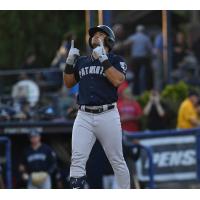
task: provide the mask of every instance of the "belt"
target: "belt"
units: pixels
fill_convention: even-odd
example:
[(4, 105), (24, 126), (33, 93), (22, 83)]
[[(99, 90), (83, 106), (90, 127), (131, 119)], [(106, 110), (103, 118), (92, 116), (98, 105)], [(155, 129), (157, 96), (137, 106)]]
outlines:
[(112, 103), (114, 104), (110, 104), (98, 106), (88, 106), (80, 105), (79, 108), (81, 110), (87, 112), (96, 114), (101, 113), (108, 110), (113, 109), (116, 105), (116, 103)]

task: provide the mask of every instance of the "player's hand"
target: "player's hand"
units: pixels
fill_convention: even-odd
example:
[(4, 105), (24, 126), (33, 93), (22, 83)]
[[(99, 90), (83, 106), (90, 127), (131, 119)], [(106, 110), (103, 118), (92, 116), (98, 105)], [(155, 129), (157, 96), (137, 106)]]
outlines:
[(66, 63), (69, 65), (73, 65), (77, 57), (80, 56), (79, 49), (75, 48), (74, 47), (74, 40), (71, 40), (71, 47), (67, 58)]
[(99, 45), (101, 46), (97, 46), (99, 47), (94, 48), (92, 54), (95, 59), (99, 59), (100, 61), (101, 62), (102, 62), (108, 59), (107, 54), (106, 56), (106, 52), (103, 45), (103, 43), (99, 38)]

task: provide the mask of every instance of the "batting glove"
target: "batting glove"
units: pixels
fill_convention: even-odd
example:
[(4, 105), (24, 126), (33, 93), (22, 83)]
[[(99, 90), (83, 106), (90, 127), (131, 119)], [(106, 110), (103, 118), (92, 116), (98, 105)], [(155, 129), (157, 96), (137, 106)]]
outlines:
[(100, 46), (97, 47), (93, 49), (93, 50), (92, 54), (95, 59), (99, 59), (99, 60), (101, 63), (105, 61), (106, 60), (108, 60), (108, 58), (106, 54), (106, 52), (104, 48), (103, 43), (100, 39), (99, 42)]
[(67, 58), (66, 63), (69, 65), (73, 65), (75, 61), (75, 60), (79, 55), (80, 57), (79, 49), (75, 48), (74, 47), (74, 40), (72, 40), (71, 43), (71, 47)]

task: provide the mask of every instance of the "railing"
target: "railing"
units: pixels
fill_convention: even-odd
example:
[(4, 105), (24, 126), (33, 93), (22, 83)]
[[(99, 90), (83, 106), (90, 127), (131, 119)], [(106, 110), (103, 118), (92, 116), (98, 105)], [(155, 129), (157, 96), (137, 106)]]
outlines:
[(0, 122), (0, 136), (3, 135), (24, 134), (28, 134), (32, 128), (38, 129), (38, 131), (42, 134), (66, 134), (71, 135), (72, 128), (74, 120), (67, 120), (64, 122), (43, 121), (37, 121), (31, 120), (33, 121), (23, 121), (21, 122), (17, 121), (9, 122), (11, 121), (5, 122)]
[(37, 69), (24, 69), (8, 70), (0, 70), (0, 76), (5, 76), (18, 75), (22, 73), (31, 74), (43, 73), (54, 72), (61, 72), (61, 70), (56, 68), (41, 68)]
[(149, 168), (148, 172), (150, 180), (148, 184), (148, 188), (152, 188), (151, 189), (155, 188), (154, 173), (153, 160), (153, 156), (152, 149), (149, 147), (144, 146), (139, 144), (133, 144), (130, 142), (128, 142), (125, 138), (123, 142), (123, 144), (132, 149), (136, 147), (138, 147), (144, 151), (147, 155), (149, 163)]
[(128, 137), (130, 139), (142, 139), (155, 137), (159, 137), (174, 136), (187, 135), (196, 134), (200, 134), (200, 128), (194, 128), (192, 129), (180, 129), (166, 130), (150, 131), (133, 132), (123, 131), (125, 137)]

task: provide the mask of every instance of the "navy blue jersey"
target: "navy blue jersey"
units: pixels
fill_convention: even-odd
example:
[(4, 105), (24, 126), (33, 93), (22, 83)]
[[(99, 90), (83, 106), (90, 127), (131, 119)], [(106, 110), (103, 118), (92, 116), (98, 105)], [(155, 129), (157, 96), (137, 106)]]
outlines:
[(49, 174), (53, 173), (56, 168), (56, 156), (54, 152), (48, 145), (44, 144), (42, 144), (38, 149), (34, 150), (33, 148), (29, 147), (29, 148), (25, 150), (23, 158), (23, 164), (25, 167), (28, 173), (43, 171), (48, 172)]
[[(76, 81), (79, 82), (79, 87), (78, 104), (81, 105), (85, 105), (96, 106), (100, 105), (109, 104), (117, 101), (118, 97), (117, 96), (117, 88), (113, 86), (111, 82), (107, 79), (104, 72), (104, 68), (98, 59), (95, 60), (92, 56), (82, 56), (80, 57), (79, 57), (74, 67), (74, 73)], [(125, 75), (127, 67), (122, 57), (109, 53), (108, 58), (113, 67), (114, 67)]]
[(2, 168), (0, 164), (0, 176), (2, 173)]

